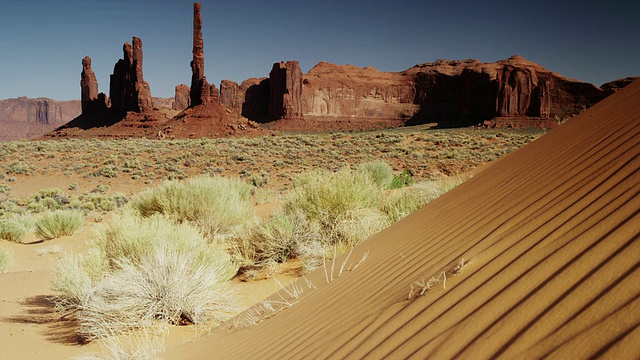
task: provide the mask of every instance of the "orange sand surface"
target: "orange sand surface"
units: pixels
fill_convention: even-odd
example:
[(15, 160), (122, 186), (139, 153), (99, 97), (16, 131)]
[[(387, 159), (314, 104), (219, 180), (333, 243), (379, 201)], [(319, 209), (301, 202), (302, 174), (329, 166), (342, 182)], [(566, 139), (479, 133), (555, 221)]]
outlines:
[(640, 81), (635, 82), (562, 126), (512, 154), (501, 159), (465, 183), (357, 247), (347, 260), (344, 254), (335, 265), (356, 263), (368, 250), (368, 258), (354, 271), (335, 272), (332, 281), (322, 267), (307, 278), (316, 288), (307, 290), (291, 306), (251, 327), (221, 330), (188, 344), (173, 347), (165, 354), (168, 359), (391, 358), (560, 358), (640, 358)]

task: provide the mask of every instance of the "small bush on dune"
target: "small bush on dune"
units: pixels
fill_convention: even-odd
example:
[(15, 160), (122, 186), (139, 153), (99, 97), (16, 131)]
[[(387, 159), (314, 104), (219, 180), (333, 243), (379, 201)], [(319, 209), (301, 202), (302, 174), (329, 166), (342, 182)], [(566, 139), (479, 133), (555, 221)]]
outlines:
[(156, 321), (160, 321), (178, 325), (188, 323), (219, 322), (227, 319), (235, 312), (234, 295), (227, 287), (225, 275), (221, 274), (215, 264), (207, 263), (197, 263), (176, 249), (160, 248), (137, 263), (127, 259), (119, 260), (115, 271), (98, 283), (89, 294), (81, 310), (77, 315), (83, 337), (90, 339), (103, 338), (112, 335), (104, 332), (104, 323), (109, 324), (109, 329), (115, 329), (120, 333), (148, 326)]
[(391, 183), (390, 186), (391, 189), (395, 189), (407, 186), (410, 186), (414, 182), (412, 174), (407, 170), (405, 169), (403, 172), (397, 175), (394, 175)]
[(81, 310), (95, 283), (99, 281), (108, 271), (108, 263), (95, 248), (93, 249), (85, 256), (81, 254), (75, 255), (65, 254), (57, 264), (52, 284), (52, 290), (58, 294), (53, 298), (56, 311), (65, 314), (72, 313)]
[(391, 167), (385, 162), (381, 161), (375, 161), (362, 164), (358, 167), (358, 171), (361, 171), (368, 175), (371, 180), (379, 187), (383, 189), (387, 189), (391, 187), (392, 182), (394, 178)]
[(285, 201), (284, 206), (285, 212), (290, 213), (301, 211), (311, 220), (317, 220), (326, 226), (331, 226), (337, 217), (346, 211), (365, 208), (378, 208), (382, 204), (383, 190), (374, 183), (368, 175), (363, 172), (345, 170), (337, 173), (315, 172), (304, 176), (299, 180), (299, 184)]
[(181, 182), (167, 182), (157, 187), (143, 192), (131, 202), (132, 207), (145, 217), (158, 213), (165, 214), (180, 222), (188, 221), (198, 225), (207, 235), (223, 235), (232, 233), (240, 226), (251, 222), (255, 217), (250, 202), (251, 186), (237, 179), (200, 177)]
[(367, 239), (390, 225), (388, 217), (380, 210), (372, 208), (365, 208), (347, 211), (341, 214), (336, 220), (332, 230), (333, 245), (337, 246), (339, 252), (344, 252), (355, 246), (361, 242)]
[(30, 216), (26, 215), (15, 215), (4, 219), (0, 221), (0, 239), (2, 239), (18, 243), (22, 241), (27, 232), (32, 228), (34, 223)]
[(82, 224), (84, 220), (83, 216), (81, 213), (74, 211), (70, 211), (58, 210), (44, 215), (36, 220), (35, 227), (36, 235), (44, 239), (52, 239), (64, 236), (72, 235)]
[(137, 264), (160, 248), (174, 249), (181, 254), (187, 254), (190, 259), (198, 264), (206, 263), (217, 266), (219, 272), (226, 282), (237, 273), (237, 267), (222, 246), (214, 244), (210, 244), (202, 232), (195, 227), (187, 223), (175, 223), (171, 218), (158, 214), (145, 218), (130, 210), (126, 210), (114, 218), (110, 224), (106, 225), (97, 232), (92, 243), (101, 253), (103, 258), (107, 259), (112, 267), (119, 261), (127, 259)]
[(288, 259), (304, 255), (301, 250), (301, 244), (309, 243), (321, 237), (320, 226), (318, 222), (310, 222), (303, 213), (299, 212), (289, 214), (279, 213), (259, 223), (245, 234), (235, 237), (232, 241), (232, 250), (234, 255), (242, 268), (249, 269), (266, 267), (275, 262), (283, 262)]
[(238, 267), (222, 246), (216, 243), (211, 244), (197, 228), (188, 223), (177, 224), (169, 217), (159, 214), (146, 218), (129, 209), (113, 219), (111, 224), (104, 226), (89, 244), (90, 248), (86, 256), (65, 257), (58, 265), (52, 288), (58, 293), (54, 299), (58, 311), (75, 314), (80, 323), (80, 332), (86, 339), (99, 339), (109, 335), (113, 329), (124, 332), (151, 324), (157, 320), (174, 324), (199, 323), (226, 318), (232, 308), (230, 302), (233, 296), (223, 284), (237, 273)]
[(390, 194), (381, 210), (388, 216), (390, 222), (393, 223), (412, 213), (433, 199), (427, 194), (420, 191), (413, 187), (410, 188), (400, 189)]
[(240, 259), (244, 268), (264, 267), (272, 262), (283, 262), (290, 258), (305, 257), (312, 260), (324, 257), (329, 250), (343, 252), (388, 226), (388, 218), (378, 209), (382, 206), (384, 188), (390, 181), (391, 171), (385, 163), (368, 163), (355, 171), (345, 170), (337, 173), (315, 172), (296, 179), (294, 191), (285, 199), (283, 212), (259, 223), (255, 227), (248, 235), (235, 239), (234, 246), (236, 256)]
[(0, 248), (0, 273), (4, 273), (8, 271), (8, 269), (12, 267), (14, 261), (12, 252), (9, 250), (4, 248)]

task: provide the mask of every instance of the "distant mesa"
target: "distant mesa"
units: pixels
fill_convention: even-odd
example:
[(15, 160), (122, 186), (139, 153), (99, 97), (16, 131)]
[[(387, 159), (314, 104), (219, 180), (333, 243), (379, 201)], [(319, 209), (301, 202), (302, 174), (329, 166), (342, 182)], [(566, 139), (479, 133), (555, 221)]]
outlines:
[(347, 127), (396, 126), (432, 123), (440, 127), (454, 127), (474, 125), (519, 127), (524, 126), (554, 127), (559, 119), (576, 115), (637, 78), (622, 79), (598, 86), (564, 77), (518, 55), (494, 62), (484, 63), (476, 59), (458, 60), (439, 59), (435, 62), (420, 64), (401, 72), (384, 72), (371, 67), (362, 67), (321, 62), (304, 75), (297, 60), (274, 62), (267, 77), (247, 79), (240, 84), (224, 79), (218, 88), (206, 80), (201, 3), (193, 3), (193, 36), (190, 85), (176, 85), (173, 101), (153, 99), (148, 83), (143, 79), (143, 55), (141, 38), (133, 37), (132, 44), (124, 43), (123, 58), (117, 61), (110, 79), (109, 97), (98, 91), (98, 84), (88, 56), (82, 60), (81, 89), (82, 115), (48, 136), (109, 136), (122, 137), (141, 136), (178, 138), (206, 136), (249, 136), (264, 133), (258, 123), (270, 123), (266, 127), (279, 130), (316, 129), (338, 125)]

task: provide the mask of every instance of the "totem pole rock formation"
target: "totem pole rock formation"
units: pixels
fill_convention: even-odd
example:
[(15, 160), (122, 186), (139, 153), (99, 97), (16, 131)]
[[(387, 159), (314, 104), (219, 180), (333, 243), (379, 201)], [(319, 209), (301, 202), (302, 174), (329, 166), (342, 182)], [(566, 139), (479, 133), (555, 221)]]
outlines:
[(85, 56), (82, 61), (83, 69), (81, 75), (81, 108), (83, 113), (106, 109), (106, 98), (104, 93), (98, 93), (98, 84), (97, 79), (91, 65), (91, 59), (89, 56)]
[(268, 115), (275, 118), (290, 119), (299, 119), (303, 117), (302, 96), (303, 75), (298, 61), (288, 61), (274, 64), (270, 74), (270, 91), (268, 107)]
[(182, 111), (190, 106), (190, 88), (184, 84), (180, 84), (175, 87), (174, 103), (173, 101), (172, 106), (173, 110), (178, 110)]
[(204, 74), (204, 49), (202, 31), (201, 3), (194, 3), (193, 38), (193, 58), (191, 62), (192, 76), (190, 91), (190, 106), (205, 105), (219, 101), (219, 92), (215, 86), (208, 83)]
[(127, 42), (123, 46), (124, 57), (118, 61), (114, 67), (114, 71), (110, 78), (110, 94), (111, 109), (118, 112), (125, 112), (129, 111), (140, 112), (145, 112), (153, 109), (153, 102), (148, 83), (144, 81), (142, 68), (143, 63), (142, 40), (133, 36), (133, 46)]

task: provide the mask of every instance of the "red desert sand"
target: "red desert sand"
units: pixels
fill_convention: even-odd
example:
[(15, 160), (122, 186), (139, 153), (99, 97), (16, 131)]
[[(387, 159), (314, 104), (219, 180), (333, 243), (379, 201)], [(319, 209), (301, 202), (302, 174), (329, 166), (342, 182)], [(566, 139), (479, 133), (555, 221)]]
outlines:
[[(170, 349), (165, 355), (168, 359), (381, 358), (573, 358), (640, 358), (640, 81), (635, 82), (535, 142), (501, 159), (459, 187), (358, 246), (345, 262), (346, 254), (336, 260), (334, 280), (327, 283), (322, 267), (307, 278), (317, 288), (305, 291), (296, 301), (296, 305), (245, 329), (220, 330), (197, 341)], [(337, 275), (341, 263), (356, 263), (367, 251), (369, 256), (357, 269)]]

